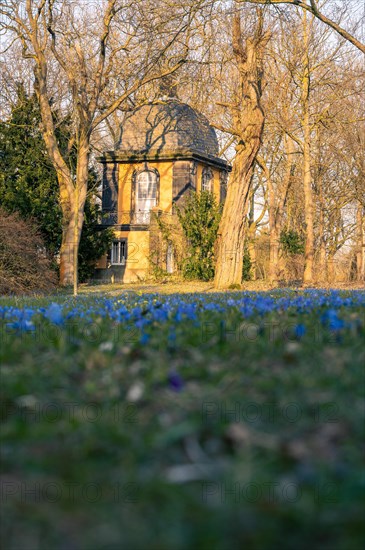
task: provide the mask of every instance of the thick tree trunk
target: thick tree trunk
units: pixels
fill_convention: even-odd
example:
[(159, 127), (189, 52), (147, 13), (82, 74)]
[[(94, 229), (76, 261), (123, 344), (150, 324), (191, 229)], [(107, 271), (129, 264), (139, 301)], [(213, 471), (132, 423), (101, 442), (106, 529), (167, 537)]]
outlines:
[(75, 236), (77, 245), (81, 235), (81, 228), (75, 231), (75, 227), (77, 223), (76, 216), (72, 215), (71, 216), (67, 224), (64, 224), (60, 255), (60, 284), (66, 286), (74, 285), (74, 273), (75, 259), (74, 255), (75, 245)]
[(235, 159), (230, 183), (229, 184), (221, 222), (218, 233), (218, 237), (216, 245), (216, 254), (217, 260), (215, 276), (215, 288), (226, 288), (234, 284), (241, 284), (242, 280), (242, 273), (244, 248), (245, 218), (248, 208), (248, 197), (250, 189), (251, 179), (253, 167), (253, 162), (248, 158), (243, 145), (238, 152)]
[(67, 286), (74, 285), (74, 294), (77, 294), (77, 279), (78, 257), (77, 253), (82, 231), (83, 221), (83, 206), (80, 205), (77, 213), (73, 213), (69, 221), (68, 225), (64, 227), (60, 255), (60, 281), (61, 285)]
[(78, 142), (78, 156), (76, 174), (76, 181), (72, 191), (71, 205), (63, 204), (63, 231), (60, 255), (60, 285), (73, 285), (74, 291), (74, 295), (77, 295), (78, 279), (78, 253), (84, 218), (84, 208), (86, 199), (88, 183), (88, 166), (89, 146), (87, 137), (85, 137)]
[(233, 22), (233, 35), (232, 42), (233, 50), (237, 63), (239, 75), (239, 83), (237, 97), (237, 104), (231, 107), (238, 143), (232, 172), (227, 191), (227, 195), (219, 228), (216, 246), (216, 255), (215, 288), (221, 289), (234, 285), (240, 285), (242, 281), (242, 276), (244, 245), (245, 221), (249, 206), (249, 195), (256, 158), (260, 147), (265, 117), (260, 103), (262, 92), (261, 86), (262, 74), (262, 51), (268, 39), (268, 35), (263, 35), (263, 25), (262, 12), (258, 11), (258, 24), (255, 37), (247, 39), (244, 45), (241, 28), (239, 12), (235, 16)]

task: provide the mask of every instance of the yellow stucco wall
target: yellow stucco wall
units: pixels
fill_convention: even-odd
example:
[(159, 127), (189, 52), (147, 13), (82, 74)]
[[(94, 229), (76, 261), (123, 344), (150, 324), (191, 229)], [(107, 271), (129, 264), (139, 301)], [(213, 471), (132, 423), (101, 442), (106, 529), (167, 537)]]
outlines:
[[(127, 239), (128, 245), (127, 258), (123, 273), (123, 282), (137, 282), (146, 278), (149, 267), (149, 245), (150, 235), (149, 231), (119, 231), (115, 230), (114, 235), (116, 240), (121, 239)], [(98, 262), (96, 266), (99, 269), (107, 269), (107, 257), (105, 254)], [(106, 274), (107, 278), (109, 278), (110, 274)]]
[(152, 167), (156, 168), (159, 172), (160, 176), (160, 199), (159, 203), (158, 208), (164, 212), (171, 212), (172, 208), (172, 192), (173, 170), (173, 162), (168, 162), (166, 163), (150, 163)]
[(131, 201), (132, 179), (133, 174), (136, 167), (135, 165), (120, 164), (119, 167), (118, 197), (118, 223), (130, 223), (129, 215), (131, 208)]
[[(159, 202), (156, 209), (166, 212), (171, 212), (172, 208), (172, 191), (173, 169), (173, 162), (148, 162), (147, 165), (139, 163), (128, 165), (119, 165), (119, 198), (118, 196), (119, 223), (130, 223), (130, 218), (129, 213), (132, 208), (132, 204), (131, 200), (133, 175), (135, 170), (152, 169), (156, 169), (159, 174), (160, 193), (159, 194)], [(116, 238), (128, 238), (128, 254), (124, 278), (124, 282), (131, 282), (146, 278), (149, 267), (149, 245), (150, 235), (149, 231), (142, 231), (130, 230), (132, 231), (116, 232)]]
[(124, 279), (125, 282), (134, 282), (146, 278), (149, 266), (149, 231), (132, 231), (115, 231), (115, 238), (120, 239), (127, 238), (128, 242), (127, 259), (125, 268)]
[(216, 169), (213, 169), (214, 179), (214, 193), (217, 200), (219, 203), (220, 197), (220, 171)]
[[(132, 208), (131, 198), (132, 192), (132, 181), (134, 172), (145, 169), (145, 164), (137, 163), (133, 164), (119, 164), (119, 184), (118, 207), (119, 216), (118, 217), (118, 223), (130, 223), (129, 213)], [(146, 170), (155, 168), (159, 173), (160, 179), (160, 193), (158, 209), (167, 212), (171, 212), (172, 206), (172, 189), (173, 167), (173, 162), (147, 162)]]

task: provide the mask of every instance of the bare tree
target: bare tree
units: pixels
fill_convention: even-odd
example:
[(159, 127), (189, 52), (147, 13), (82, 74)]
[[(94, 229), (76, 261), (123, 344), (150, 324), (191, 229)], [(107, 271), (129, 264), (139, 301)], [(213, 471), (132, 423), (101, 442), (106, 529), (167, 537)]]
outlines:
[(280, 174), (279, 178), (273, 178), (272, 173), (272, 165), (275, 164), (275, 160), (271, 159), (271, 170), (263, 155), (259, 155), (257, 161), (263, 172), (265, 177), (268, 194), (269, 214), (269, 244), (270, 248), (269, 269), (268, 277), (271, 283), (276, 283), (280, 278), (279, 247), (284, 215), (284, 211), (291, 182), (294, 166), (294, 156), (295, 150), (293, 141), (287, 136), (283, 136), (284, 146), (284, 150), (281, 155), (285, 158), (284, 172)]
[[(349, 243), (353, 235), (356, 206), (353, 207), (355, 192), (363, 184), (361, 163), (363, 159), (360, 133), (357, 129), (356, 120), (361, 119), (355, 108), (361, 98), (359, 92), (360, 84), (352, 87), (351, 81), (356, 80), (356, 57), (340, 38), (338, 45), (334, 40), (328, 48), (327, 41), (330, 31), (315, 24), (314, 17), (309, 22), (305, 16), (299, 18), (298, 14), (291, 21), (290, 35), (285, 21), (275, 27), (275, 36), (267, 50), (265, 71), (267, 75), (265, 92), (262, 100), (266, 114), (266, 124), (257, 161), (263, 172), (263, 180), (268, 200), (269, 235), (270, 249), (269, 278), (274, 282), (283, 271), (280, 234), (294, 231), (298, 237), (307, 236), (306, 264), (311, 273), (306, 272), (306, 283), (318, 278), (326, 280), (327, 263), (334, 265), (334, 257), (343, 246)], [(296, 270), (298, 278), (302, 277), (299, 259), (293, 256), (293, 261), (299, 261)], [(286, 257), (287, 268), (289, 259), (290, 255)]]
[[(0, 7), (1, 30), (6, 32), (10, 42), (16, 39), (21, 43), (23, 56), (32, 66), (34, 73), (34, 86), (40, 106), (45, 144), (50, 158), (56, 170), (60, 191), (60, 199), (63, 215), (63, 236), (60, 257), (60, 284), (73, 284), (77, 293), (77, 263), (78, 249), (83, 223), (83, 214), (88, 185), (88, 171), (91, 137), (97, 128), (142, 86), (177, 70), (185, 61), (188, 51), (191, 23), (200, 3), (186, 2), (183, 7), (161, 0), (157, 4), (152, 0), (137, 4), (128, 0), (101, 0), (93, 3), (52, 0), (9, 0)], [(72, 122), (72, 135), (66, 151), (61, 145), (57, 136), (53, 107), (56, 97), (59, 101), (59, 106), (68, 113)], [(77, 164), (74, 173), (67, 160), (67, 149), (75, 148), (77, 152)], [(58, 92), (53, 77), (56, 73), (63, 90)]]

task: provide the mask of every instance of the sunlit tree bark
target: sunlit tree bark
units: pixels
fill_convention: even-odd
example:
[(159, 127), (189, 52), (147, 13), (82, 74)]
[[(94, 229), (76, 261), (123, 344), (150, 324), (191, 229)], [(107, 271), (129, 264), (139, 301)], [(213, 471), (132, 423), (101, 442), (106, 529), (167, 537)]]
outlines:
[(249, 205), (249, 194), (256, 157), (260, 147), (265, 118), (261, 103), (263, 70), (262, 61), (263, 50), (269, 38), (268, 34), (264, 32), (262, 11), (257, 11), (258, 20), (255, 35), (244, 40), (242, 34), (240, 16), (237, 12), (233, 19), (232, 46), (239, 74), (239, 83), (236, 103), (227, 106), (231, 113), (233, 124), (233, 132), (237, 137), (236, 153), (221, 222), (219, 228), (216, 249), (216, 257), (215, 288), (222, 288), (241, 284), (244, 247), (244, 239), (245, 219)]

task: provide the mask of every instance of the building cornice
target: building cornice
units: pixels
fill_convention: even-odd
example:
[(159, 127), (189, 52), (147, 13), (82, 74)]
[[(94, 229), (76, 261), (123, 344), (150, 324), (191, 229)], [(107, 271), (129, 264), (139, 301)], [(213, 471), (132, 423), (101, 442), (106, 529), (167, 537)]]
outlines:
[(218, 157), (199, 152), (181, 148), (178, 148), (170, 151), (166, 150), (159, 152), (158, 150), (140, 151), (135, 151), (131, 150), (127, 151), (112, 151), (106, 152), (101, 156), (96, 159), (103, 164), (113, 163), (126, 164), (131, 164), (143, 162), (163, 162), (170, 161), (189, 160), (199, 162), (230, 172), (233, 168), (226, 161)]

